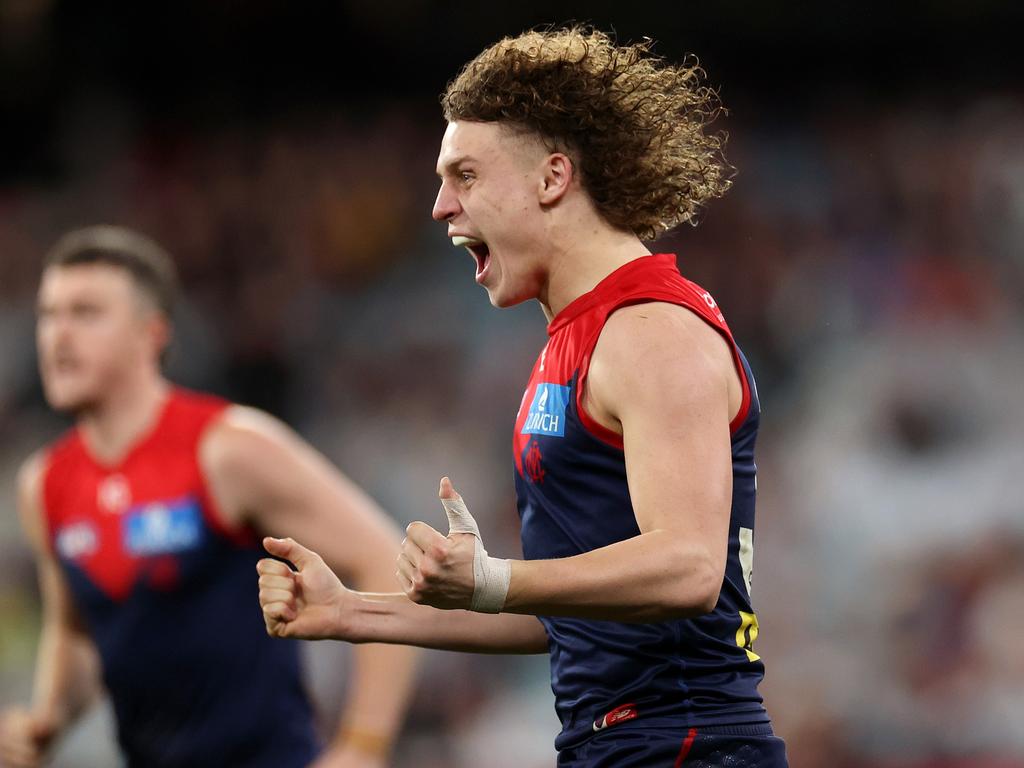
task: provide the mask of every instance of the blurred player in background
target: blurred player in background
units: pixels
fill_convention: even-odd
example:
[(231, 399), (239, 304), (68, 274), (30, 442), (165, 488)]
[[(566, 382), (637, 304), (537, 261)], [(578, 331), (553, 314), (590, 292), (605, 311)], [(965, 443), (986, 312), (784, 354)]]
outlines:
[(176, 388), (161, 375), (161, 358), (170, 340), (176, 277), (172, 262), (156, 243), (130, 230), (99, 226), (72, 232), (59, 241), (47, 257), (38, 296), (37, 342), (45, 394), (52, 408), (75, 414), (76, 428), (25, 463), (18, 479), (19, 514), (37, 557), (43, 604), (43, 624), (32, 705), (0, 715), (0, 758), (6, 766), (39, 766), (52, 742), (95, 700), (103, 682), (112, 697), (121, 746), (130, 766), (164, 766), (372, 768), (384, 766), (404, 713), (414, 677), (413, 649), (379, 645), (359, 648), (338, 736), (321, 753), (310, 703), (302, 684), (297, 646), (271, 641), (264, 630), (253, 581), (260, 534), (287, 531), (317, 544), (333, 568), (371, 589), (391, 586), (399, 537), (379, 507), (290, 430), (265, 413)]
[(643, 243), (694, 217), (705, 202), (725, 192), (729, 184), (721, 137), (707, 130), (719, 107), (696, 65), (669, 66), (652, 57), (646, 45), (618, 46), (602, 33), (574, 28), (504, 39), (469, 63), (442, 97), (447, 125), (436, 166), (442, 182), (432, 214), (475, 259), (477, 280), (498, 308), (538, 299), (549, 322), (548, 335), (523, 397), (514, 432), (515, 475), (525, 561), (489, 558), (472, 517), (446, 477), (439, 491), (450, 522), (447, 536), (424, 523), (410, 524), (397, 569), (404, 595), (365, 595), (347, 590), (315, 554), (291, 540), (267, 539), (267, 550), (296, 564), (297, 573), (275, 560), (260, 561), (261, 598), (270, 633), (284, 637), (332, 637), (487, 652), (551, 653), (553, 691), (563, 730), (556, 740), (560, 766), (786, 766), (785, 747), (774, 734), (757, 688), (765, 667), (753, 648), (758, 626), (751, 602), (755, 483), (754, 449), (760, 409), (750, 370), (711, 294), (679, 275), (674, 255), (652, 255)]

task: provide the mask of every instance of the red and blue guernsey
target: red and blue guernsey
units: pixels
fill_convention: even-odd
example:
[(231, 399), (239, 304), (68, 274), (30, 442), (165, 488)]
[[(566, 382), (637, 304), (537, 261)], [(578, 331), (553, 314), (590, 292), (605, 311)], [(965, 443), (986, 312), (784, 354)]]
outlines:
[(693, 619), (641, 624), (541, 616), (550, 639), (552, 685), (563, 730), (555, 742), (557, 749), (573, 747), (597, 731), (613, 727), (678, 726), (683, 734), (691, 727), (769, 723), (757, 686), (763, 676), (763, 664), (751, 647), (758, 629), (750, 598), (756, 473), (753, 454), (760, 410), (751, 372), (711, 294), (679, 275), (673, 255), (654, 255), (630, 261), (562, 310), (548, 326), (549, 340), (535, 365), (517, 418), (514, 439), (516, 482), (524, 554), (527, 559), (566, 558), (639, 535), (628, 488), (622, 438), (591, 419), (580, 404), (591, 356), (606, 319), (618, 308), (643, 302), (665, 302), (685, 307), (706, 321), (730, 343), (742, 383), (742, 405), (731, 426), (733, 491), (726, 570), (718, 604), (711, 613)]
[(197, 458), (197, 448), (204, 431), (228, 404), (215, 398), (173, 390), (154, 428), (118, 464), (108, 466), (92, 458), (78, 430), (73, 430), (49, 450), (44, 483), (44, 505), (50, 540), (67, 580), (76, 607), (99, 651), (105, 683), (116, 711), (119, 741), (130, 766), (161, 767), (241, 766), (274, 768), (309, 765), (318, 751), (310, 703), (302, 686), (297, 645), (268, 637), (257, 599), (256, 563), (261, 555), (250, 532), (229, 529), (219, 518)]

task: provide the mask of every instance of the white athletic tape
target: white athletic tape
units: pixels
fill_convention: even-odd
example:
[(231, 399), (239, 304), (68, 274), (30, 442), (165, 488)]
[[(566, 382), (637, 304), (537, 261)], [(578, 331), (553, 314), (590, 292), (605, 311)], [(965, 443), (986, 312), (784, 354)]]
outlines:
[(449, 535), (456, 533), (469, 533), (475, 537), (474, 567), (474, 589), (470, 609), (477, 612), (498, 613), (503, 609), (509, 587), (511, 566), (509, 560), (490, 557), (484, 549), (477, 524), (462, 499), (441, 499), (449, 522)]

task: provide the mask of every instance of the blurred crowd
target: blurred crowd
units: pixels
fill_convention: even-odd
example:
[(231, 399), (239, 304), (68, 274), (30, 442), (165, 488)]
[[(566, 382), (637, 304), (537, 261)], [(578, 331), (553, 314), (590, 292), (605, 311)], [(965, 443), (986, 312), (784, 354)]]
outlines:
[[(992, 92), (951, 104), (927, 98), (894, 106), (851, 104), (784, 119), (741, 105), (728, 122), (735, 188), (708, 208), (700, 225), (671, 234), (657, 249), (678, 252), (682, 272), (714, 293), (755, 370), (763, 406), (754, 598), (762, 630), (756, 643), (768, 669), (762, 692), (795, 768), (989, 768), (1024, 764), (1024, 647), (1024, 510), (1018, 488), (1024, 465), (1024, 410), (1018, 401), (1024, 361), (1024, 95)], [(519, 550), (511, 477), (510, 433), (528, 371), (545, 338), (543, 317), (535, 305), (495, 312), (472, 279), (473, 263), (429, 217), (441, 120), (398, 107), (325, 120), (297, 118), (195, 131), (142, 129), (117, 103), (94, 102), (68, 120), (62, 140), (69, 171), (58, 183), (0, 187), (0, 604), (0, 705), (28, 697), (38, 620), (33, 566), (13, 508), (13, 477), (19, 461), (67, 425), (46, 410), (36, 378), (32, 338), (34, 293), (42, 254), (66, 228), (100, 222), (126, 224), (155, 237), (176, 256), (185, 289), (169, 371), (173, 380), (268, 409), (296, 427), (401, 522), (439, 519), (435, 485), (450, 473), (476, 515), (491, 553), (515, 556)], [(552, 765), (556, 726), (544, 657), (509, 659), (430, 653), (396, 764), (453, 768)], [(336, 643), (308, 647), (309, 674), (328, 728), (344, 689), (347, 650)], [(62, 747), (56, 766), (116, 765), (109, 720), (98, 716)]]

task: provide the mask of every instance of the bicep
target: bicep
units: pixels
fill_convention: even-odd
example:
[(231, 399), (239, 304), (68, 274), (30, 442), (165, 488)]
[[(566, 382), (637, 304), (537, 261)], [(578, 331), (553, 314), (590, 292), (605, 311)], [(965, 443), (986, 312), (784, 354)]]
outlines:
[(732, 489), (731, 453), (726, 407), (712, 398), (681, 397), (672, 401), (673, 392), (665, 391), (660, 398), (652, 393), (650, 399), (634, 389), (634, 402), (622, 411), (623, 439), (628, 485), (638, 523), (642, 531), (652, 529), (683, 529), (689, 535), (708, 529), (710, 533), (720, 532), (722, 520), (727, 521)]
[(288, 536), (317, 550), (331, 567), (344, 575), (365, 569), (359, 566), (370, 558), (385, 556), (389, 561), (397, 554), (399, 537), (397, 528), (368, 496), (318, 452), (291, 430), (268, 415), (239, 408), (206, 440), (201, 454), (209, 483), (219, 506), (235, 520), (246, 523), (262, 533), (277, 536)]
[(17, 507), (23, 530), (35, 556), (37, 574), (43, 610), (43, 619), (46, 624), (80, 632), (82, 626), (61, 567), (50, 544), (44, 513), (42, 486), (43, 482), (43, 460), (35, 455), (24, 464), (18, 476)]
[(724, 552), (732, 493), (731, 441), (729, 427), (731, 358), (729, 348), (716, 332), (687, 310), (665, 305), (643, 306), (624, 316), (613, 315), (595, 352), (591, 388), (621, 425), (628, 483), (635, 514), (642, 532), (659, 529), (674, 530), (706, 543), (711, 550)]
[[(301, 487), (296, 486), (289, 495), (291, 502), (266, 509), (261, 518), (261, 527), (269, 534), (279, 536), (284, 535), (313, 544), (326, 563), (341, 575), (355, 580), (354, 585), (361, 588), (392, 588), (396, 586), (393, 574), (401, 538), (398, 528), (366, 493), (318, 454), (311, 453), (296, 463), (293, 479), (301, 480)], [(378, 573), (370, 583), (368, 571), (384, 571), (383, 580)]]

